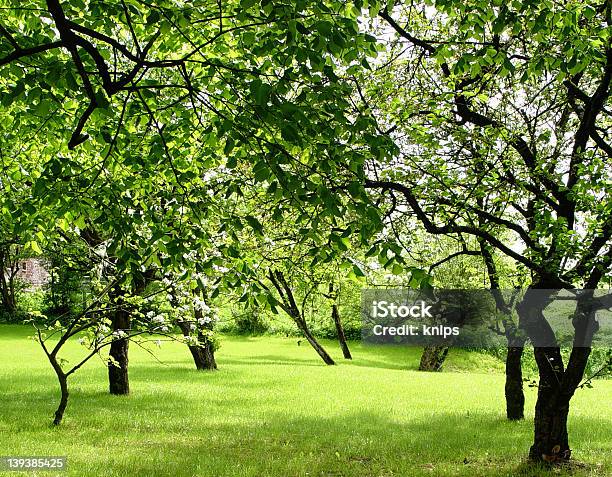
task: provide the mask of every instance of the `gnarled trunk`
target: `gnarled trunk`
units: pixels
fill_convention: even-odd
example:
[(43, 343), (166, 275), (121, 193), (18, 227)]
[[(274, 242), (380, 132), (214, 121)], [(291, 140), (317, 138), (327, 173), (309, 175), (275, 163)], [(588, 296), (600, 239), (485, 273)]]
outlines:
[(534, 422), (534, 441), (530, 449), (529, 456), (531, 460), (551, 462), (567, 460), (571, 455), (568, 438), (567, 423), (571, 400), (583, 376), (590, 353), (593, 334), (598, 330), (595, 318), (595, 308), (592, 301), (592, 292), (584, 294), (577, 300), (576, 310), (572, 319), (575, 333), (572, 351), (566, 369), (553, 331), (544, 317), (543, 312), (549, 302), (545, 296), (533, 296), (532, 290), (528, 290), (518, 310), (522, 328), (526, 330), (534, 344), (534, 353), (540, 376)]
[[(536, 403), (534, 423), (534, 441), (529, 452), (529, 459), (536, 461), (544, 460), (549, 462), (569, 459), (571, 454), (568, 441), (567, 422), (569, 411), (569, 400), (559, 400), (560, 394), (560, 387), (556, 384), (541, 379)], [(543, 349), (537, 352), (542, 353)]]
[(212, 343), (207, 337), (200, 333), (198, 337), (199, 342), (203, 344), (199, 347), (200, 353), (200, 359), (201, 367), (198, 369), (206, 370), (210, 371), (218, 369), (214, 354), (214, 348)]

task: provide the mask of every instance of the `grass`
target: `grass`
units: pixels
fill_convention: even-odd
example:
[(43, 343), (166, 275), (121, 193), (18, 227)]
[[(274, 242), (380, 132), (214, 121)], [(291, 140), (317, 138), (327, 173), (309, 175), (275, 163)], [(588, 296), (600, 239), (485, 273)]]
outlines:
[[(341, 365), (326, 368), (308, 346), (297, 346), (296, 339), (224, 337), (218, 354), (219, 372), (211, 373), (193, 371), (188, 350), (178, 343), (164, 344), (156, 353), (162, 364), (138, 347), (131, 345), (131, 396), (114, 398), (106, 393), (105, 368), (99, 359), (91, 362), (73, 378), (71, 399), (64, 423), (59, 429), (49, 426), (58, 399), (55, 378), (36, 342), (26, 340), (31, 331), (26, 327), (1, 325), (0, 338), (0, 455), (68, 455), (68, 475), (103, 476), (419, 476), (612, 475), (612, 381), (596, 381), (594, 389), (579, 391), (573, 401), (570, 422), (570, 439), (576, 459), (587, 465), (571, 470), (545, 471), (531, 468), (523, 462), (530, 442), (535, 390), (527, 388), (527, 421), (510, 423), (503, 418), (503, 378), (501, 363), (492, 357), (452, 350), (444, 373), (421, 373), (416, 370), (420, 350), (392, 347), (353, 346), (354, 362), (341, 361), (341, 354), (333, 342), (324, 343)], [(75, 342), (69, 349), (69, 358), (74, 359), (83, 351)]]

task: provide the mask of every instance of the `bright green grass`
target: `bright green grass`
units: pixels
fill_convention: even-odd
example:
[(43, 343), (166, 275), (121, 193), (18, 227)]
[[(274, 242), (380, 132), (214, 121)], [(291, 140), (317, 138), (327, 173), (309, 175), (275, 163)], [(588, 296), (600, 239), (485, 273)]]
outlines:
[[(324, 343), (341, 364), (326, 368), (309, 347), (296, 345), (296, 339), (224, 337), (218, 356), (219, 372), (207, 373), (193, 371), (187, 348), (176, 343), (165, 344), (156, 353), (163, 365), (133, 344), (131, 348), (131, 397), (113, 397), (106, 394), (105, 370), (100, 360), (94, 360), (71, 381), (72, 396), (63, 426), (55, 429), (48, 426), (57, 400), (56, 381), (36, 342), (28, 341), (29, 328), (3, 325), (0, 334), (0, 455), (68, 455), (70, 475), (101, 476), (411, 476), (492, 476), (541, 475), (522, 463), (531, 439), (531, 422), (535, 391), (527, 389), (528, 420), (516, 424), (503, 420), (503, 378), (499, 361), (477, 354), (452, 350), (445, 373), (417, 373), (418, 349), (353, 345), (354, 362), (342, 361), (337, 347), (331, 342)], [(573, 402), (569, 434), (575, 457), (587, 466), (573, 471), (573, 475), (612, 475), (612, 381), (596, 381), (594, 389), (579, 391)], [(74, 359), (81, 350), (76, 343), (69, 350)], [(551, 475), (566, 475), (556, 470)]]

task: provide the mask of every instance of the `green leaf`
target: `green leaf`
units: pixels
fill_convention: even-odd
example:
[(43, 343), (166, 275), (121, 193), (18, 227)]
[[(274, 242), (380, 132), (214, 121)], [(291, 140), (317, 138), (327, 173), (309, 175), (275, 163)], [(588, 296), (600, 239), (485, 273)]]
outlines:
[(28, 245), (31, 250), (38, 254), (42, 254), (43, 253), (42, 249), (38, 243), (37, 241), (32, 241), (28, 242)]
[(259, 220), (257, 218), (250, 215), (246, 215), (245, 219), (250, 226), (260, 235), (263, 235), (263, 226)]
[(237, 160), (236, 156), (231, 156), (227, 159), (226, 163), (226, 167), (230, 169), (232, 169), (236, 168), (237, 164)]
[(289, 142), (293, 142), (294, 143), (299, 141), (300, 137), (299, 133), (295, 127), (291, 123), (285, 122), (281, 130), (281, 135), (283, 139)]
[(235, 143), (234, 139), (230, 136), (226, 141), (226, 143), (224, 149), (224, 153), (225, 155), (229, 155), (234, 148), (235, 144)]
[(361, 268), (355, 264), (354, 264), (352, 269), (355, 276), (360, 277), (365, 277), (365, 275)]

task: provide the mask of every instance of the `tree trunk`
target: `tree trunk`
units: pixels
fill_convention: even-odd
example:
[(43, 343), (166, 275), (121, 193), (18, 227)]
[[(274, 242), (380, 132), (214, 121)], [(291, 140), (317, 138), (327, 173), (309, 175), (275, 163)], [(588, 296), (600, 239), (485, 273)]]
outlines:
[(337, 333), (339, 343), (343, 353), (344, 359), (353, 359), (348, 346), (344, 331), (340, 318), (337, 305), (334, 303), (332, 306), (332, 315), (335, 325)]
[(447, 356), (449, 350), (449, 346), (428, 346), (424, 348), (420, 362), (419, 371), (427, 371), (434, 372), (441, 371), (444, 362)]
[(198, 346), (189, 345), (188, 347), (190, 351), (194, 361), (197, 370), (208, 370), (207, 364), (208, 366), (202, 347)]
[[(198, 331), (198, 339), (201, 357), (202, 369), (205, 370), (216, 370), (217, 366), (214, 354), (214, 349), (213, 344), (209, 338), (200, 328)], [(202, 319), (203, 315), (201, 310), (196, 309), (194, 314), (196, 322)], [(205, 331), (212, 332), (212, 323), (210, 322), (203, 325)]]
[(529, 458), (534, 461), (545, 461), (549, 462), (560, 461), (569, 459), (571, 455), (571, 451), (569, 447), (567, 427), (567, 420), (569, 412), (569, 401), (565, 403), (558, 402), (558, 389), (554, 386), (545, 386), (541, 383), (538, 392), (538, 397), (535, 410), (534, 429), (534, 442), (529, 451)]
[[(188, 348), (192, 356), (197, 370), (205, 370), (205, 359), (202, 350), (200, 346), (192, 345), (188, 345)], [(187, 322), (180, 321), (177, 323), (182, 332), (183, 336), (187, 338), (191, 336), (190, 324)]]
[(291, 288), (285, 278), (282, 272), (269, 270), (269, 278), (277, 290), (280, 296), (285, 302), (283, 308), (290, 317), (302, 332), (307, 340), (327, 365), (335, 365), (335, 362), (322, 346), (318, 342), (308, 329), (308, 325), (296, 302)]
[[(122, 299), (125, 292), (118, 285), (110, 294), (111, 302), (114, 302), (116, 309), (112, 317), (112, 326), (113, 332), (122, 331), (127, 335), (122, 338), (114, 340), (111, 344), (109, 352), (110, 361), (108, 366), (109, 372), (109, 390), (111, 394), (118, 395), (127, 395), (130, 391), (129, 384), (128, 367), (129, 363), (128, 356), (129, 344), (131, 332), (131, 316), (130, 311)], [(136, 277), (132, 283), (131, 292), (134, 295), (141, 294), (144, 290), (154, 271), (148, 269), (142, 276)]]
[[(342, 323), (340, 317), (338, 307), (335, 301), (332, 304), (332, 318), (334, 322), (336, 330), (339, 343), (343, 353), (344, 359), (353, 359), (349, 349), (346, 339)], [(334, 294), (333, 283), (329, 283), (329, 297), (335, 300), (337, 298)]]
[(296, 321), (299, 327), (307, 340), (314, 349), (327, 365), (335, 365), (335, 362), (327, 352), (310, 332), (306, 324), (300, 319)]
[(507, 418), (510, 420), (520, 420), (524, 418), (524, 409), (525, 399), (523, 389), (522, 362), (523, 346), (509, 346), (507, 352), (505, 371), (506, 375), (505, 390), (506, 406)]
[(201, 333), (199, 333), (198, 338), (199, 342), (204, 344), (200, 347), (202, 358), (203, 370), (213, 371), (218, 369), (214, 354), (213, 343), (205, 336)]
[(14, 287), (15, 273), (8, 264), (10, 261), (8, 257), (8, 254), (1, 250), (0, 255), (0, 289), (2, 309), (10, 315), (14, 314), (16, 310), (16, 304)]
[[(210, 342), (201, 332), (198, 336), (198, 340), (202, 345), (187, 345), (191, 353), (197, 370), (217, 370), (217, 365), (214, 356), (214, 351)], [(184, 337), (190, 337), (191, 333), (190, 324), (187, 322), (178, 322), (178, 325), (181, 330)]]
[[(491, 292), (496, 304), (496, 309), (503, 314), (502, 320), (508, 345), (505, 369), (506, 378), (505, 385), (506, 413), (509, 420), (520, 420), (524, 418), (524, 407), (525, 399), (523, 391), (522, 370), (522, 356), (525, 339), (518, 336), (516, 326), (511, 317), (511, 310), (500, 289), (500, 283), (497, 268), (493, 256), (492, 248), (480, 237), (478, 240), (481, 252), (487, 271), (490, 283)], [(482, 200), (478, 205), (482, 207)]]
[(63, 417), (65, 411), (68, 403), (69, 393), (68, 389), (67, 376), (62, 373), (58, 373), (58, 379), (60, 386), (61, 393), (61, 397), (59, 405), (54, 415), (53, 425), (58, 426), (62, 423)]
[(113, 332), (119, 331), (123, 331), (129, 336), (124, 338), (114, 340), (111, 345), (109, 354), (110, 360), (108, 365), (109, 387), (110, 393), (116, 395), (125, 395), (129, 394), (128, 358), (130, 323), (130, 315), (128, 311), (121, 308), (121, 303), (117, 303), (118, 308), (114, 313), (112, 319), (112, 326)]
[(536, 403), (534, 425), (534, 440), (529, 452), (529, 459), (536, 461), (554, 462), (568, 460), (571, 455), (568, 439), (567, 424), (570, 401), (583, 376), (590, 352), (590, 346), (592, 336), (596, 329), (593, 325), (595, 318), (594, 310), (590, 306), (589, 297), (579, 298), (573, 320), (575, 331), (574, 343), (566, 370), (552, 329), (542, 313), (550, 301), (545, 295), (538, 295), (529, 289), (518, 308), (521, 327), (526, 330), (534, 346), (534, 353), (539, 373), (538, 399)]

